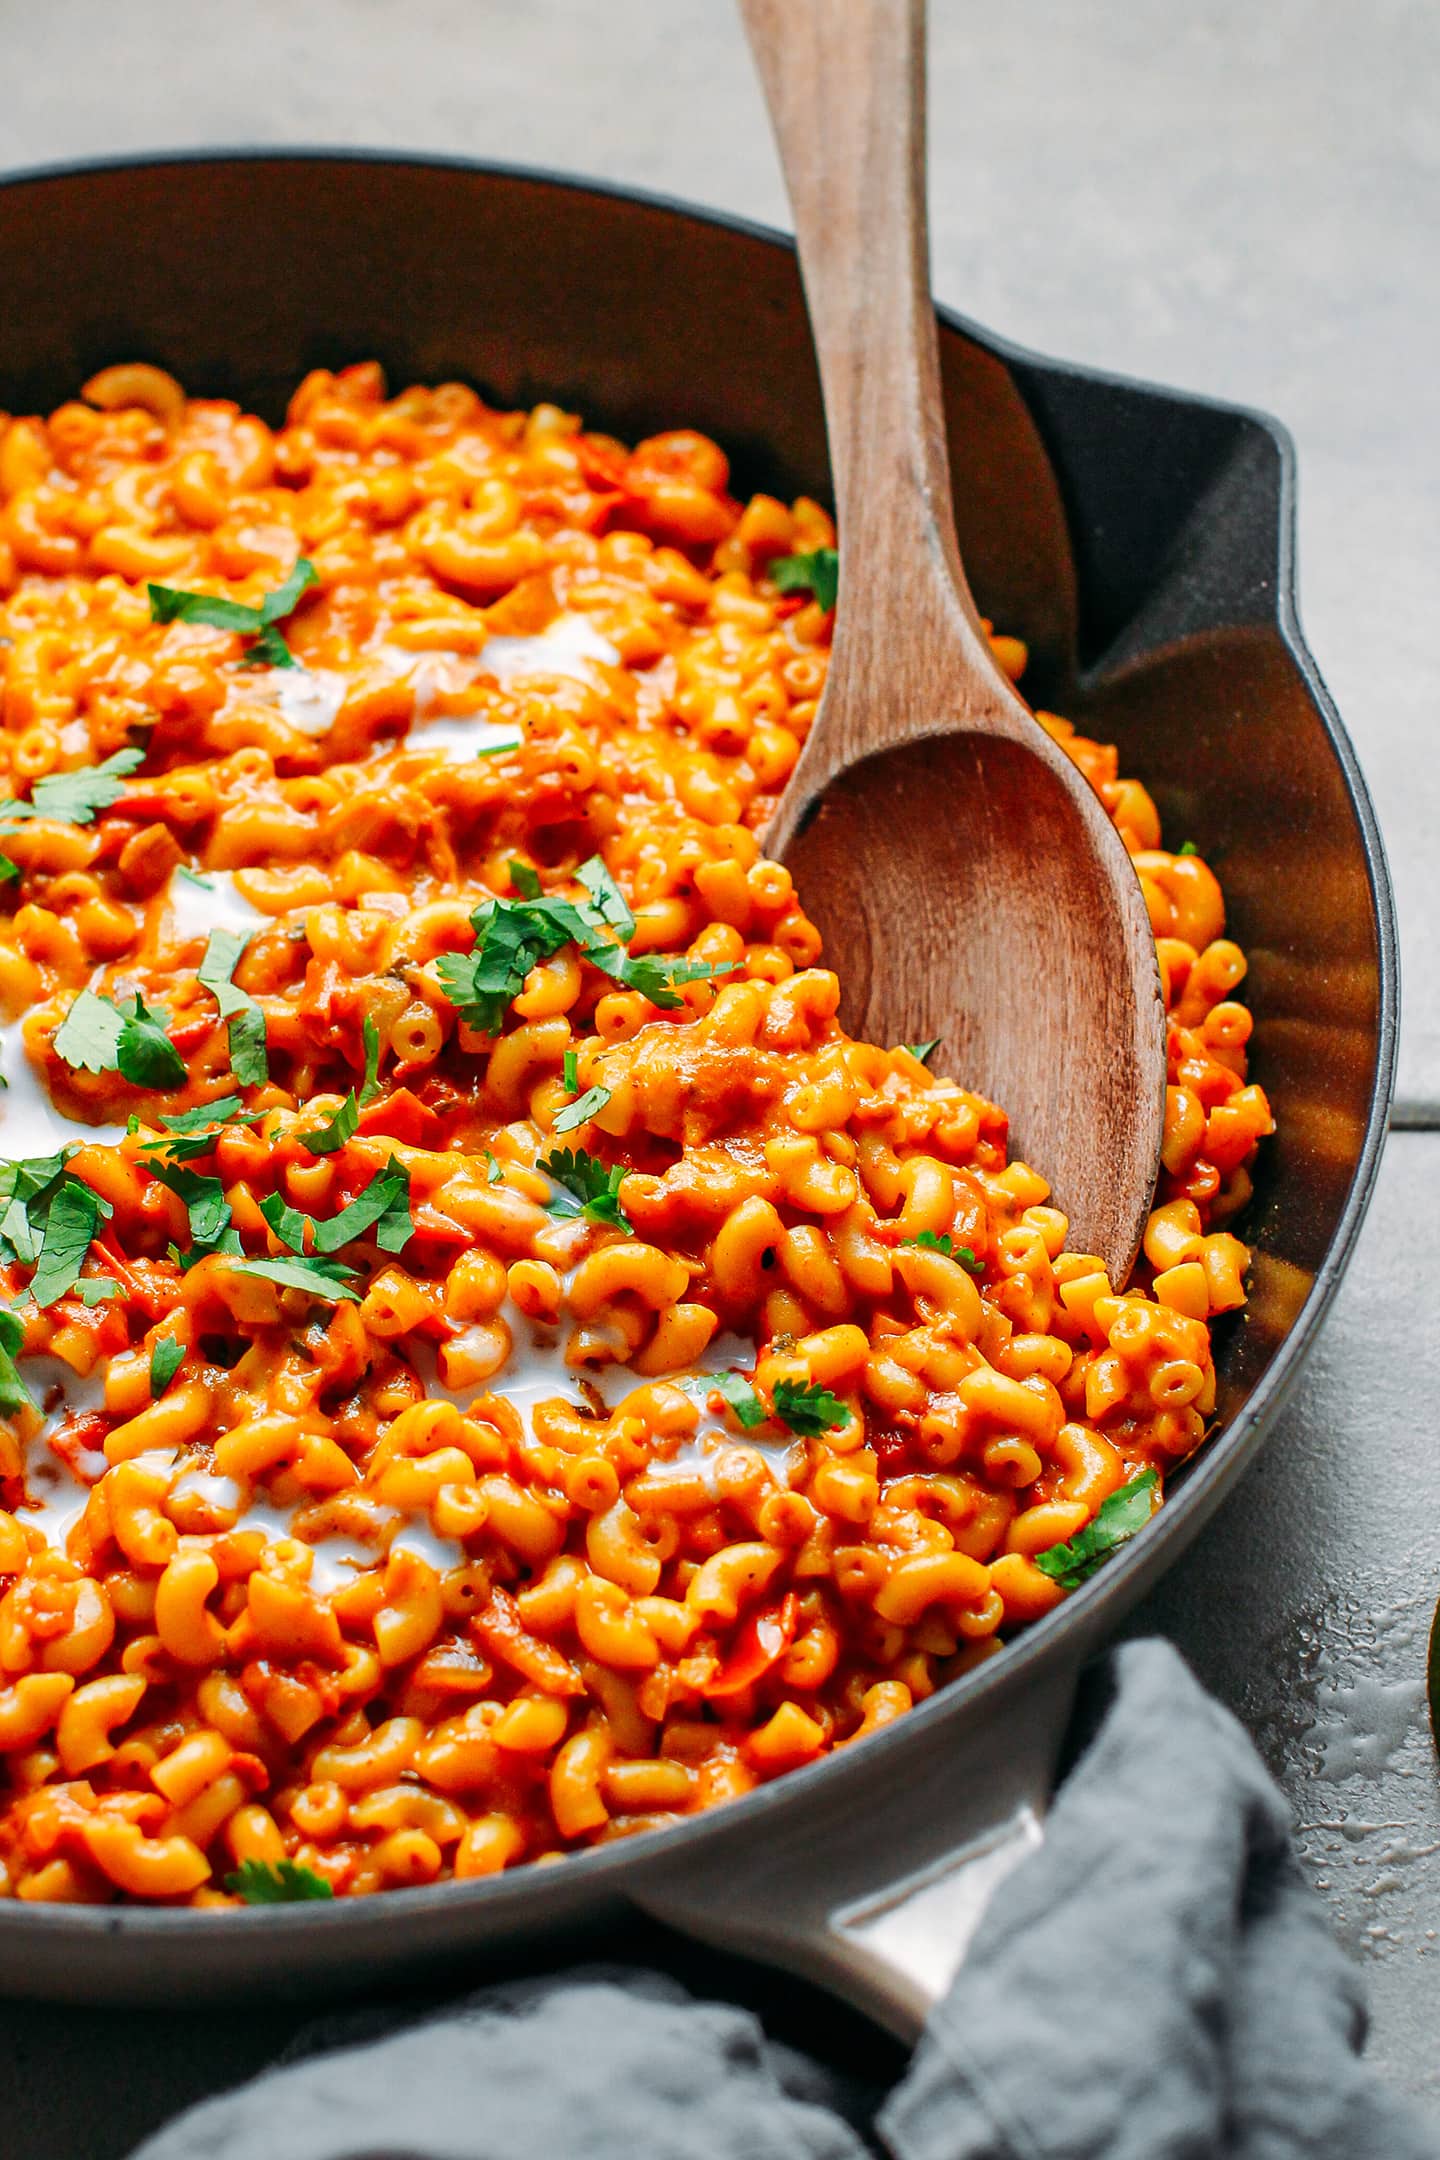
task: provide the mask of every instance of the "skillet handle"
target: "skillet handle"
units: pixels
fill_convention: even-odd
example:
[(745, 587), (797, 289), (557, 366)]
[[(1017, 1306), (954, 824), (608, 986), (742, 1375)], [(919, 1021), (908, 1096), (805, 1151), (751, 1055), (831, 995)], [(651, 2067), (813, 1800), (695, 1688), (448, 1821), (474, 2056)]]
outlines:
[(812, 1791), (787, 1792), (786, 1779), (767, 1789), (761, 1808), (743, 1810), (734, 1830), (670, 1860), (662, 1854), (630, 1887), (631, 1899), (649, 1914), (705, 1942), (798, 1972), (838, 1993), (907, 2042), (917, 2038), (931, 2008), (947, 1991), (994, 1891), (1038, 1845), (1074, 1696), (1078, 1662), (1072, 1660), (1029, 1677), (1011, 1669), (988, 1695), (975, 1700), (957, 1734), (939, 1724), (906, 1734), (904, 1718), (885, 1736), (886, 1744), (861, 1743), (852, 1761), (817, 1775)]

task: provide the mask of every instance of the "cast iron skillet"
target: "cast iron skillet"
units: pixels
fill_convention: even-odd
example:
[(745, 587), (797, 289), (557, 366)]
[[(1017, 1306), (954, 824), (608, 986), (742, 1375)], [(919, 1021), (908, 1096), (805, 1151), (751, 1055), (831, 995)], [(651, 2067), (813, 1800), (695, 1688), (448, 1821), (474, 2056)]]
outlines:
[[(961, 549), (982, 609), (1033, 647), (1027, 691), (1110, 741), (1158, 797), (1169, 836), (1192, 838), (1223, 871), (1232, 933), (1251, 954), (1254, 1070), (1275, 1104), (1280, 1134), (1263, 1148), (1247, 1231), (1258, 1247), (1248, 1316), (1218, 1331), (1223, 1429), (1183, 1475), (1145, 1536), (1013, 1646), (872, 1739), (687, 1824), (497, 1878), (330, 1904), (220, 1912), (0, 1905), (0, 1990), (96, 2001), (179, 2000), (372, 1980), (383, 1971), (498, 1953), (563, 1931), (617, 1929), (634, 1908), (828, 1983), (905, 2033), (947, 1980), (988, 1883), (1035, 1839), (1079, 1665), (1196, 1533), (1252, 1456), (1317, 1328), (1350, 1252), (1377, 1169), (1392, 1081), (1398, 985), (1391, 897), (1380, 837), (1353, 753), (1299, 633), (1293, 600), (1293, 459), (1285, 433), (1262, 416), (1036, 359), (942, 313), (941, 349)], [(792, 251), (778, 236), (655, 200), (492, 167), (386, 155), (214, 155), (43, 173), (0, 183), (0, 408), (46, 411), (107, 361), (151, 359), (201, 394), (233, 396), (278, 421), (286, 394), (308, 367), (378, 356), (394, 385), (460, 376), (509, 404), (552, 397), (625, 438), (680, 424), (710, 431), (732, 454), (737, 490), (827, 493), (818, 384)]]

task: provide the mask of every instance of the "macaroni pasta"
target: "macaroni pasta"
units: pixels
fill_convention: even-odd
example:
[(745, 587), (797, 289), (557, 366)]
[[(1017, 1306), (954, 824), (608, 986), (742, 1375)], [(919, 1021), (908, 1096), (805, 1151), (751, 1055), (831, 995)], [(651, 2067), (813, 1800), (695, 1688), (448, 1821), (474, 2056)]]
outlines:
[[(721, 449), (683, 430), (627, 448), (552, 406), (496, 412), (458, 383), (388, 394), (374, 365), (308, 376), (279, 432), (142, 364), (108, 368), (48, 419), (0, 417), (0, 739), (11, 801), (0, 805), (0, 1156), (0, 1890), (37, 1902), (351, 1894), (490, 1873), (686, 1817), (873, 1732), (1041, 1614), (1147, 1514), (1165, 1473), (1201, 1443), (1216, 1400), (1209, 1323), (1243, 1303), (1246, 1250), (1231, 1231), (1270, 1112), (1246, 1074), (1245, 966), (1206, 862), (1163, 847), (1154, 804), (1105, 747), (1039, 715), (1096, 788), (1134, 856), (1153, 919), (1170, 1016), (1162, 1186), (1130, 1289), (1074, 1250), (1040, 1173), (1007, 1157), (1005, 1114), (904, 1048), (851, 1041), (804, 902), (761, 838), (818, 708), (830, 637), (820, 565), (835, 533), (817, 503), (732, 499)], [(997, 635), (1001, 664), (1018, 677), (1025, 648)]]

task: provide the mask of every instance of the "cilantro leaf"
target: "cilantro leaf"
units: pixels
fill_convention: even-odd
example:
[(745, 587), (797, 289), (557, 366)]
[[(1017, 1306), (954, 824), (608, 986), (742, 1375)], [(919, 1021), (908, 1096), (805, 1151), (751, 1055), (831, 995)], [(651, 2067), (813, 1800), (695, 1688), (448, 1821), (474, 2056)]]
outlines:
[(238, 1230), (231, 1224), (220, 1231), (212, 1245), (183, 1249), (171, 1243), (167, 1248), (168, 1257), (186, 1273), (203, 1259), (219, 1256), (229, 1259), (244, 1260), (245, 1250)]
[(216, 1250), (225, 1231), (231, 1226), (232, 1214), (221, 1179), (201, 1175), (183, 1166), (158, 1161), (150, 1166), (153, 1175), (187, 1206), (192, 1244), (197, 1253)]
[(128, 1014), (111, 999), (85, 989), (77, 996), (54, 1038), (55, 1053), (72, 1069), (101, 1073), (118, 1069), (123, 1077), (135, 1085), (154, 1090), (182, 1085), (186, 1076), (184, 1061), (167, 1035), (164, 1009), (149, 1010), (137, 993)]
[(86, 1309), (91, 1309), (100, 1303), (115, 1297), (119, 1294), (119, 1284), (111, 1277), (81, 1278), (73, 1287)]
[(15, 1361), (23, 1342), (24, 1328), (19, 1316), (8, 1308), (0, 1308), (0, 1416), (11, 1416), (28, 1406), (38, 1408), (19, 1372)]
[(312, 1252), (329, 1256), (373, 1229), (377, 1243), (383, 1250), (399, 1253), (416, 1230), (410, 1211), (410, 1182), (408, 1172), (392, 1156), (364, 1190), (335, 1216), (318, 1222), (288, 1204), (278, 1192), (260, 1201), (260, 1213), (277, 1236), (298, 1253), (304, 1253), (308, 1228)]
[(485, 1157), (487, 1168), (487, 1183), (492, 1185), (500, 1183), (503, 1174), (501, 1164), (491, 1150), (485, 1150)]
[[(174, 1114), (162, 1114), (161, 1122), (170, 1136), (197, 1136), (227, 1122), (243, 1109), (242, 1099), (237, 1095), (231, 1094)], [(174, 1144), (157, 1141), (148, 1145)]]
[(608, 954), (619, 949), (607, 946), (603, 953), (593, 948), (586, 951), (586, 957), (615, 979), (637, 991), (662, 1010), (678, 1009), (684, 1001), (675, 993), (675, 985), (711, 978), (727, 970), (723, 966), (682, 957), (649, 954), (638, 956), (623, 955), (619, 967), (608, 964)]
[(185, 1356), (185, 1347), (170, 1334), (162, 1334), (156, 1337), (152, 1345), (149, 1374), (152, 1399), (160, 1398), (168, 1388)]
[(331, 1899), (333, 1894), (331, 1883), (307, 1867), (288, 1859), (270, 1862), (250, 1858), (224, 1878), (224, 1887), (250, 1905), (268, 1905)]
[(615, 931), (622, 942), (627, 943), (633, 937), (636, 926), (635, 918), (626, 900), (601, 857), (597, 855), (588, 859), (576, 872), (577, 879), (589, 894), (595, 910), (602, 921)]
[(204, 956), (197, 970), (197, 978), (201, 986), (215, 996), (222, 1017), (227, 1019), (247, 1008), (252, 1002), (247, 994), (232, 982), (233, 971), (249, 942), (249, 933), (216, 928), (210, 934)]
[(365, 1077), (359, 1095), (351, 1088), (339, 1108), (322, 1126), (300, 1136), (309, 1153), (319, 1156), (335, 1153), (352, 1138), (357, 1130), (360, 1110), (378, 1093), (379, 1031), (375, 1020), (367, 1015), (362, 1030), (365, 1049)]
[(976, 1277), (984, 1276), (984, 1263), (978, 1260), (972, 1248), (964, 1245), (956, 1247), (951, 1233), (938, 1233), (926, 1228), (902, 1243), (919, 1248), (937, 1250), (945, 1256), (954, 1259), (968, 1273)]
[(147, 588), (152, 622), (163, 624), (178, 620), (238, 633), (252, 641), (245, 659), (287, 669), (297, 664), (281, 633), (273, 626), (293, 611), (305, 591), (319, 581), (312, 562), (302, 556), (280, 586), (264, 597), (258, 607), (218, 596), (148, 583)]
[(46, 775), (34, 783), (29, 801), (0, 800), (0, 827), (34, 817), (43, 817), (82, 826), (92, 823), (98, 812), (114, 805), (124, 794), (121, 780), (143, 763), (144, 752), (136, 747), (119, 751), (99, 765)]
[(19, 880), (22, 874), (19, 865), (6, 855), (0, 853), (0, 882), (14, 882)]
[(1175, 853), (1180, 856), (1198, 856), (1199, 852), (1197, 845), (1191, 840), (1185, 840)]
[(281, 585), (263, 598), (260, 607), (261, 622), (268, 627), (292, 613), (306, 590), (319, 582), (313, 563), (302, 555), (297, 561)]
[(572, 1047), (563, 1052), (562, 1073), (564, 1086), (573, 1093), (579, 1092), (578, 1062), (578, 1052)]
[(471, 915), (477, 941), (470, 955), (440, 954), (436, 966), (445, 995), (477, 1033), (497, 1035), (510, 1006), (532, 968), (571, 942), (584, 943), (592, 932), (579, 912), (570, 902), (552, 896), (536, 899), (487, 901)]
[(496, 732), (474, 746), (474, 754), (478, 757), (488, 757), (512, 751), (521, 747), (523, 740), (522, 732), (517, 728), (501, 727)]
[(812, 1437), (850, 1423), (850, 1412), (841, 1399), (817, 1384), (780, 1379), (772, 1390), (773, 1409), (777, 1420), (799, 1435)]
[(111, 1001), (87, 989), (77, 995), (54, 1037), (55, 1054), (73, 1070), (84, 1070), (96, 1074), (116, 1070), (120, 1035), (123, 1023), (120, 1013)]
[(228, 1039), (232, 1068), (238, 1082), (245, 1086), (263, 1086), (268, 1078), (265, 1017), (257, 1001), (233, 983), (233, 972), (250, 940), (250, 933), (217, 929), (211, 932), (196, 978), (215, 997), (222, 1017), (228, 1021)]
[(36, 1304), (44, 1308), (68, 1293), (76, 1283), (101, 1220), (111, 1217), (112, 1205), (78, 1180), (67, 1176), (62, 1180), (49, 1205), (30, 1293)]
[(835, 608), (838, 592), (839, 556), (835, 548), (823, 547), (774, 559), (769, 566), (769, 574), (780, 592), (808, 590), (826, 613)]
[(633, 935), (634, 919), (599, 856), (582, 865), (576, 876), (591, 897), (580, 903), (541, 893), (538, 878), (528, 866), (512, 860), (509, 873), (524, 897), (486, 901), (471, 915), (477, 942), (470, 955), (442, 954), (436, 964), (442, 987), (465, 1021), (479, 1033), (496, 1035), (531, 969), (573, 941), (587, 960), (613, 979), (640, 992), (663, 1010), (680, 1006), (675, 984), (709, 978), (725, 969), (699, 960), (649, 954), (633, 956), (609, 934), (623, 921), (629, 926), (624, 935)]
[(701, 1376), (705, 1384), (719, 1393), (745, 1430), (752, 1430), (765, 1422), (768, 1414), (763, 1402), (756, 1392), (750, 1380), (736, 1373), (724, 1371)]
[(150, 583), (147, 588), (152, 623), (165, 624), (179, 620), (252, 636), (261, 626), (259, 608), (218, 595), (212, 595)]
[(507, 865), (512, 887), (526, 900), (533, 901), (542, 898), (542, 887), (540, 879), (534, 868), (518, 858), (511, 858)]
[(134, 1085), (150, 1089), (166, 1089), (182, 1085), (186, 1078), (186, 1065), (166, 1032), (166, 1015), (162, 1009), (148, 1010), (137, 993), (132, 1011), (123, 1018), (117, 1045), (117, 1064), (122, 1076)]
[(558, 1133), (571, 1131), (598, 1114), (611, 1099), (611, 1090), (596, 1084), (557, 1114), (553, 1122), (553, 1130)]
[(358, 1106), (362, 1109), (380, 1093), (379, 1078), (380, 1041), (378, 1025), (372, 1016), (367, 1016), (364, 1020), (362, 1030), (365, 1058), (364, 1080), (358, 1098)]
[(188, 1162), (212, 1153), (225, 1126), (243, 1110), (241, 1097), (230, 1095), (175, 1115), (161, 1115), (164, 1133), (141, 1142), (141, 1153), (148, 1155), (161, 1153), (172, 1163)]
[(1106, 1498), (1093, 1519), (1069, 1539), (1033, 1556), (1036, 1568), (1066, 1589), (1073, 1589), (1092, 1576), (1108, 1557), (1145, 1527), (1154, 1511), (1158, 1488), (1157, 1472), (1150, 1467)]
[(937, 1037), (923, 1042), (910, 1043), (903, 1046), (909, 1053), (923, 1064), (927, 1064), (930, 1057), (939, 1046), (941, 1038)]
[(38, 1258), (49, 1209), (64, 1177), (65, 1167), (74, 1147), (64, 1147), (52, 1156), (0, 1164), (0, 1242), (17, 1260), (32, 1265)]
[(331, 1303), (344, 1301), (359, 1302), (359, 1293), (353, 1286), (354, 1269), (332, 1259), (290, 1258), (252, 1259), (241, 1256), (229, 1260), (231, 1271), (261, 1277), (285, 1287), (298, 1289)]
[(258, 1004), (252, 1003), (244, 1012), (236, 1014), (228, 1023), (228, 1043), (232, 1070), (236, 1079), (244, 1086), (263, 1086), (268, 1078), (267, 1034), (264, 1013)]
[(303, 1144), (310, 1153), (319, 1156), (335, 1153), (352, 1139), (358, 1127), (359, 1106), (355, 1092), (351, 1090), (331, 1117), (321, 1126), (301, 1135)]
[(632, 1227), (619, 1205), (619, 1187), (627, 1173), (621, 1165), (609, 1169), (596, 1158), (583, 1150), (557, 1150), (538, 1160), (537, 1167), (552, 1178), (560, 1188), (546, 1204), (546, 1211), (559, 1220), (582, 1215), (595, 1222), (612, 1225), (632, 1235)]

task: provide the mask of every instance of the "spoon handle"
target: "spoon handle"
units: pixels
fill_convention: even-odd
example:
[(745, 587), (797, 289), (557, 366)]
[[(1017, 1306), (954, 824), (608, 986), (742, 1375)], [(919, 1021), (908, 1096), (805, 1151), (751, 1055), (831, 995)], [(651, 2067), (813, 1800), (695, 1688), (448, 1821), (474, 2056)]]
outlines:
[[(924, 0), (740, 0), (741, 12), (768, 103), (791, 199), (805, 292), (819, 360), (841, 544), (840, 600), (827, 717), (848, 740), (834, 745), (835, 764), (920, 729), (906, 724), (907, 654), (921, 656), (943, 638), (950, 713), (1013, 723), (1015, 701), (993, 661), (962, 567), (954, 530), (934, 313), (929, 284), (925, 181)], [(850, 695), (835, 699), (837, 672)], [(926, 699), (935, 699), (932, 658)]]

